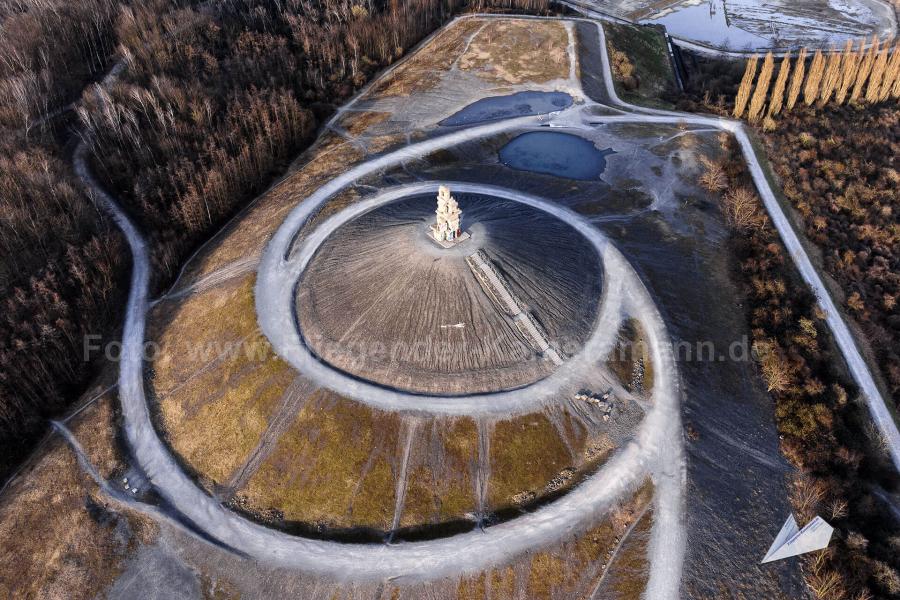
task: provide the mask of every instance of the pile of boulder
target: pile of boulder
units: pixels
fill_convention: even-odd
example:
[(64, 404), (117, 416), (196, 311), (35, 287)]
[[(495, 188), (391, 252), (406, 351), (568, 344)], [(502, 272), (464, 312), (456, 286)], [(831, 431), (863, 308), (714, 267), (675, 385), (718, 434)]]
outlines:
[(618, 410), (615, 397), (611, 389), (602, 395), (598, 395), (586, 390), (579, 392), (575, 397), (576, 401), (586, 402), (598, 408), (602, 415), (603, 420), (607, 421), (616, 414)]

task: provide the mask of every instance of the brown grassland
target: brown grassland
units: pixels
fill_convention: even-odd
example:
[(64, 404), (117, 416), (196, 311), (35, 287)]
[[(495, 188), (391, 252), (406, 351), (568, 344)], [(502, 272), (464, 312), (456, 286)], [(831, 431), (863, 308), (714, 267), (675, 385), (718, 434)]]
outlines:
[[(640, 322), (635, 319), (628, 319), (623, 326), (619, 334), (617, 343), (607, 360), (607, 364), (625, 388), (636, 393), (641, 393), (648, 397), (652, 395), (654, 372), (649, 352), (650, 348), (641, 327)], [(639, 389), (635, 384), (639, 382)]]
[[(535, 552), (526, 558), (526, 571), (516, 567), (497, 568), (460, 580), (457, 593), (460, 600), (473, 600), (488, 597), (505, 600), (518, 597), (522, 587), (528, 598), (547, 600), (562, 597), (588, 597), (597, 588), (607, 597), (639, 598), (646, 584), (646, 531), (651, 521), (651, 513), (648, 509), (652, 500), (653, 486), (647, 482), (630, 498), (613, 507), (607, 516), (597, 525), (556, 546)], [(612, 573), (622, 568), (629, 569), (628, 582), (613, 580)], [(631, 528), (640, 517), (640, 525)]]
[(277, 524), (286, 525), (297, 522), (316, 529), (369, 528), (380, 531), (390, 530), (395, 504), (395, 478), (400, 447), (400, 416), (376, 411), (358, 403), (344, 399), (326, 390), (320, 390), (307, 400), (293, 424), (279, 440), (274, 450), (245, 488), (237, 492), (241, 508), (262, 515), (274, 515)]
[(527, 83), (543, 83), (556, 79), (566, 79), (569, 75), (569, 63), (567, 51), (569, 40), (566, 28), (562, 23), (549, 23), (537, 28), (531, 20), (495, 20), (487, 22), (458, 61), (459, 68), (464, 71), (473, 71), (481, 78), (491, 83), (513, 85)]
[(182, 460), (209, 485), (225, 483), (253, 449), (266, 427), (277, 403), (295, 377), (294, 371), (276, 356), (256, 325), (252, 289), (255, 277), (251, 275), (179, 301), (177, 308), (170, 315), (167, 304), (159, 305), (161, 323), (155, 324), (160, 333), (153, 339), (160, 347), (152, 366), (151, 381), (158, 405), (160, 427), (167, 440)]
[[(71, 449), (59, 436), (52, 436), (44, 450), (7, 489), (0, 500), (0, 586), (10, 598), (94, 598), (113, 582), (122, 569), (124, 561), (137, 545), (149, 543), (155, 536), (155, 526), (145, 519), (121, 512), (119, 506), (111, 507), (93, 481), (79, 466)], [(117, 400), (111, 391), (92, 404), (68, 424), (81, 442), (90, 459), (106, 478), (122, 472), (122, 464), (114, 437), (116, 414), (114, 409)]]

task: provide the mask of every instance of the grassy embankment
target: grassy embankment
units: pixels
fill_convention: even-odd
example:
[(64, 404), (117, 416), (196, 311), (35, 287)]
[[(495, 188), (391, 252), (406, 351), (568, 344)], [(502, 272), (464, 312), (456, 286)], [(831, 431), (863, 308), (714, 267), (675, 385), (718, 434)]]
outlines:
[(646, 482), (632, 497), (619, 503), (596, 525), (553, 547), (536, 552), (525, 558), (526, 568), (523, 575), (521, 570), (514, 566), (493, 569), (477, 575), (461, 578), (458, 589), (458, 598), (465, 600), (485, 598), (486, 594), (499, 600), (511, 600), (523, 592), (529, 598), (548, 600), (555, 598), (587, 598), (596, 590), (601, 596), (636, 600), (641, 597), (647, 582), (648, 566), (646, 553), (649, 527), (652, 523), (652, 512), (649, 508), (652, 502), (653, 486)]
[[(123, 571), (127, 561), (139, 547), (152, 542), (156, 535), (156, 525), (139, 514), (123, 511), (119, 505), (110, 505), (106, 497), (77, 463), (74, 453), (58, 435), (48, 441), (41, 454), (28, 464), (20, 477), (10, 483), (0, 499), (0, 586), (7, 598), (54, 598), (89, 599), (101, 596)], [(119, 478), (126, 468), (114, 436), (117, 400), (114, 392), (108, 392), (67, 423), (102, 476), (110, 478)]]
[(672, 105), (665, 99), (676, 91), (676, 83), (664, 33), (661, 28), (613, 23), (603, 23), (617, 96), (626, 102), (653, 108), (671, 109)]

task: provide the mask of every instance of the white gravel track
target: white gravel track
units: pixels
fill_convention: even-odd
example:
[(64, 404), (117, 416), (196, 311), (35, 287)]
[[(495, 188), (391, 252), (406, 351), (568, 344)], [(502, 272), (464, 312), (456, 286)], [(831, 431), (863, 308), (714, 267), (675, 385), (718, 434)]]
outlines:
[[(277, 353), (292, 366), (319, 385), (335, 391), (344, 396), (383, 410), (400, 410), (449, 415), (513, 415), (540, 410), (543, 404), (560, 401), (559, 391), (568, 384), (577, 385), (579, 376), (613, 350), (622, 316), (622, 277), (629, 268), (619, 252), (600, 231), (574, 212), (557, 204), (520, 192), (488, 185), (441, 181), (417, 183), (389, 188), (330, 217), (306, 237), (302, 245), (285, 260), (300, 227), (332, 196), (320, 190), (304, 200), (288, 216), (267, 247), (258, 271), (255, 297), (258, 323)], [(404, 198), (437, 192), (439, 185), (448, 185), (454, 192), (480, 194), (516, 201), (546, 212), (570, 225), (590, 242), (600, 257), (605, 271), (604, 291), (592, 333), (580, 351), (546, 378), (515, 390), (458, 396), (445, 396), (416, 394), (372, 384), (346, 374), (319, 360), (304, 343), (297, 328), (295, 314), (296, 285), (306, 267), (322, 243), (343, 224), (382, 205)], [(364, 175), (382, 168), (385, 161), (378, 161), (378, 166), (367, 163), (335, 178), (345, 187)]]
[[(298, 568), (344, 580), (385, 579), (432, 579), (485, 569), (523, 553), (557, 542), (582, 530), (650, 475), (655, 483), (654, 522), (649, 550), (650, 576), (646, 596), (650, 598), (677, 598), (686, 543), (683, 519), (685, 474), (681, 434), (679, 381), (664, 324), (647, 291), (621, 255), (601, 235), (598, 240), (606, 271), (603, 306), (615, 307), (618, 297), (622, 309), (639, 317), (646, 329), (658, 374), (653, 404), (635, 437), (600, 470), (563, 497), (531, 513), (485, 529), (431, 541), (388, 545), (346, 544), (295, 537), (253, 523), (228, 510), (200, 489), (181, 469), (153, 428), (143, 387), (143, 353), (150, 265), (144, 240), (117, 203), (96, 183), (87, 166), (85, 144), (80, 145), (75, 154), (76, 171), (124, 231), (132, 251), (133, 271), (124, 327), (120, 387), (125, 433), (137, 462), (161, 495), (206, 534), (252, 558), (276, 565)], [(686, 124), (718, 128), (737, 136), (764, 204), (804, 279), (818, 296), (838, 345), (864, 395), (875, 420), (888, 443), (895, 462), (900, 467), (900, 436), (882, 397), (848, 329), (769, 186), (742, 125), (728, 120), (633, 107), (615, 97), (602, 29), (598, 24), (599, 41), (604, 53), (604, 76), (612, 102), (632, 115), (592, 118), (582, 126), (620, 122)], [(268, 301), (263, 301), (261, 324), (275, 340), (285, 332), (282, 308), (304, 261), (284, 255), (306, 211), (364, 175), (456, 144), (551, 121), (570, 127), (581, 109), (575, 106), (552, 117), (524, 117), (473, 127), (400, 149), (351, 169), (316, 192), (293, 212), (272, 241), (260, 267), (260, 296), (270, 295), (277, 311), (270, 316)], [(285, 337), (278, 349), (306, 373), (310, 366)], [(492, 394), (485, 401), (507, 403), (498, 411), (524, 410), (523, 401)], [(460, 404), (468, 397), (440, 399), (432, 409), (447, 411), (448, 402), (457, 404), (460, 412), (482, 408)], [(403, 408), (406, 398), (385, 397), (383, 408)], [(459, 190), (499, 195), (497, 188), (473, 185), (467, 190)], [(528, 203), (535, 198), (506, 190), (503, 196)], [(539, 402), (540, 393), (525, 389), (526, 404)], [(267, 274), (283, 273), (288, 283), (266, 280)], [(568, 211), (557, 206), (556, 216), (569, 219)], [(609, 292), (615, 281), (623, 289)], [(297, 255), (302, 257), (307, 239)]]
[[(659, 373), (652, 406), (633, 440), (601, 469), (563, 497), (521, 517), (477, 531), (431, 541), (393, 544), (388, 546), (338, 543), (292, 536), (249, 521), (227, 509), (201, 489), (180, 468), (153, 428), (144, 392), (141, 354), (147, 303), (148, 265), (145, 244), (126, 216), (114, 204), (112, 198), (101, 192), (98, 197), (112, 210), (133, 248), (135, 263), (125, 331), (121, 372), (121, 394), (126, 436), (140, 466), (159, 493), (179, 512), (214, 539), (254, 559), (347, 580), (383, 579), (387, 578), (432, 579), (479, 571), (523, 553), (558, 542), (587, 528), (597, 517), (637, 487), (648, 475), (653, 477), (660, 489), (655, 504), (657, 515), (652, 544), (656, 549), (650, 580), (656, 598), (676, 597), (684, 546), (681, 502), (682, 476), (680, 409), (677, 375), (671, 355), (659, 342), (666, 339), (663, 322), (643, 285), (622, 256), (598, 231), (582, 231), (602, 250), (606, 274), (606, 290), (616, 289), (615, 281), (628, 291), (614, 294), (622, 299), (622, 310), (639, 317), (647, 329)], [(312, 237), (320, 234), (318, 228), (297, 252), (298, 260), (284, 262), (284, 252), (296, 232), (284, 225), (269, 245), (261, 266), (261, 273), (278, 273), (288, 279), (283, 271), (271, 271), (271, 265), (289, 265), (301, 273), (305, 248), (314, 249)], [(579, 228), (584, 227), (581, 219), (562, 208), (536, 198), (493, 187), (467, 184), (466, 192), (492, 194), (521, 201), (556, 214)], [(372, 170), (432, 151), (437, 140), (406, 148), (367, 164)], [(377, 197), (380, 203), (415, 192), (436, 190), (436, 184), (419, 184)], [(312, 207), (312, 197), (305, 200), (286, 221), (286, 225), (303, 222), (305, 209)], [(76, 157), (80, 175), (97, 186), (86, 167), (83, 147)], [(328, 185), (317, 193), (323, 201), (343, 186)], [(347, 184), (355, 179), (345, 174), (338, 179)], [(372, 207), (362, 205), (345, 209), (352, 212)], [(609, 316), (617, 326), (621, 310)], [(458, 139), (472, 139), (471, 130), (467, 136), (454, 135)], [(601, 361), (605, 354), (594, 354), (592, 359)], [(321, 231), (322, 240), (327, 236), (327, 228)], [(495, 132), (498, 124), (486, 128)]]

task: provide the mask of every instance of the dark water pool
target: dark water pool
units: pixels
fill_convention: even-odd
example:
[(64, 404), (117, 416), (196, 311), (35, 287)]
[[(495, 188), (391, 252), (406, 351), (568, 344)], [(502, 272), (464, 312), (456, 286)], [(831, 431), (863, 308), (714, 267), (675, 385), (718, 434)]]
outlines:
[(526, 116), (544, 114), (566, 108), (572, 105), (573, 99), (569, 94), (562, 92), (524, 91), (509, 95), (484, 98), (469, 105), (439, 123), (443, 126), (460, 126), (520, 116)]
[(501, 163), (513, 168), (526, 171), (549, 174), (570, 179), (583, 180), (596, 180), (604, 172), (606, 165), (606, 156), (615, 152), (611, 149), (600, 150), (590, 141), (576, 135), (552, 131), (536, 131), (522, 134), (507, 143), (499, 152)]

